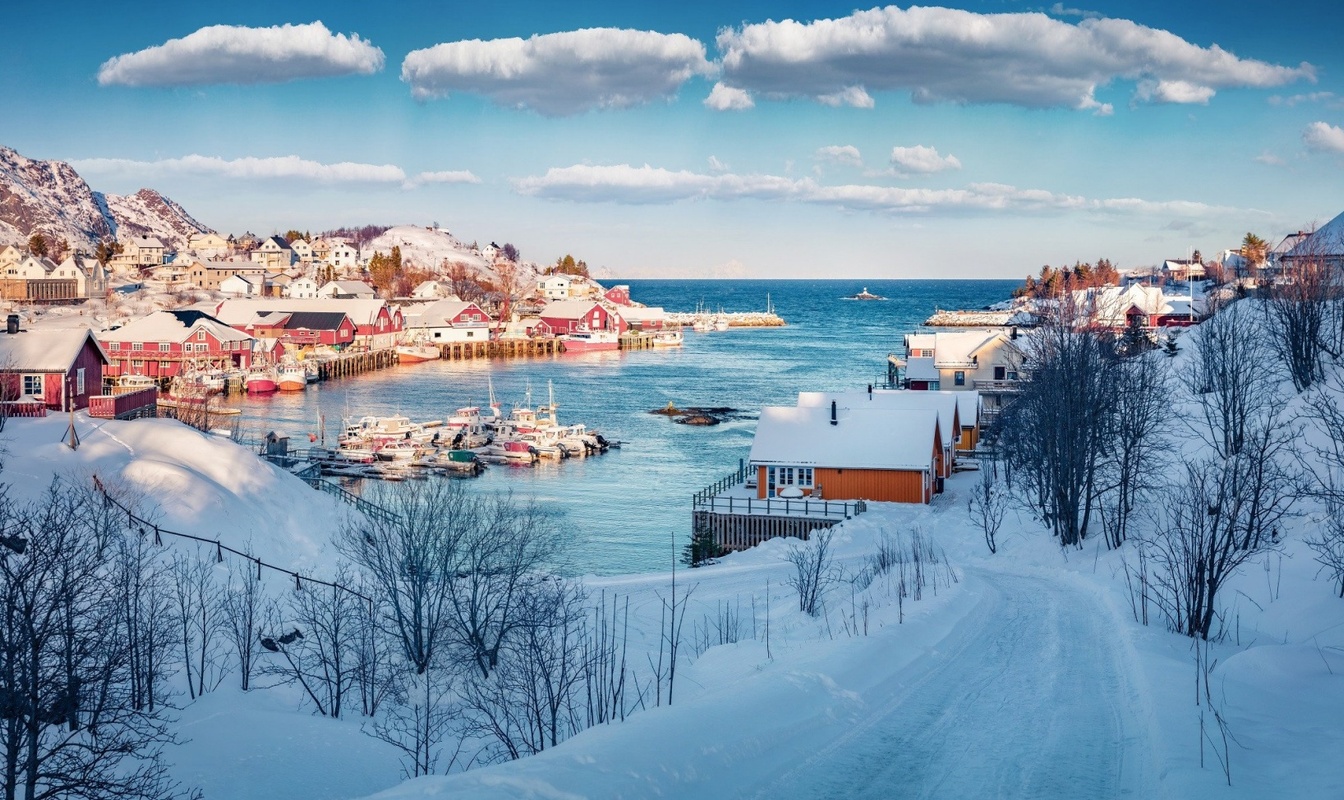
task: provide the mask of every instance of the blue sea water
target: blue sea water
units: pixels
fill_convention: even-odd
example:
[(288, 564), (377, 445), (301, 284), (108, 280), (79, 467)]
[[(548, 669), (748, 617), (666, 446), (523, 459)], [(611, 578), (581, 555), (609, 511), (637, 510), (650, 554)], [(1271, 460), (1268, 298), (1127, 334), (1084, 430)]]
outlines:
[(935, 309), (980, 308), (1008, 297), (1016, 281), (872, 281), (865, 288), (887, 301), (861, 302), (842, 299), (865, 287), (862, 281), (682, 281), (626, 280), (636, 301), (673, 310), (764, 311), (768, 298), (788, 326), (776, 329), (742, 329), (698, 334), (687, 329), (684, 347), (627, 352), (566, 353), (553, 358), (423, 363), (310, 386), (306, 392), (240, 400), (246, 426), (258, 434), (271, 427), (284, 430), (297, 440), (317, 431), (324, 415), (328, 436), (339, 433), (342, 418), (400, 413), (418, 421), (443, 418), (460, 406), (486, 404), (490, 382), (504, 407), (523, 402), (530, 386), (533, 403), (545, 402), (548, 382), (553, 385), (561, 422), (586, 424), (624, 445), (599, 457), (543, 463), (535, 467), (492, 466), (483, 477), (469, 482), (472, 491), (507, 491), (536, 500), (558, 513), (570, 539), (565, 570), (573, 573), (614, 574), (667, 569), (674, 549), (689, 539), (691, 493), (734, 470), (749, 452), (755, 421), (747, 418), (711, 427), (681, 426), (648, 411), (666, 406), (729, 406), (753, 413), (767, 405), (793, 405), (798, 391), (858, 389), (884, 377), (887, 353), (900, 351), (902, 334), (918, 329)]

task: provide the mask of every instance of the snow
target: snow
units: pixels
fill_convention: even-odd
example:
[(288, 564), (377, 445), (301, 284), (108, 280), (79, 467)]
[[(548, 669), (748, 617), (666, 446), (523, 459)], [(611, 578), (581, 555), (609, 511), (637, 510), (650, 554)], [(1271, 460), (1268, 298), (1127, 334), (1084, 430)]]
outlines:
[[(944, 447), (950, 447), (960, 436), (961, 419), (957, 392), (889, 390), (878, 389), (871, 392), (858, 391), (840, 392), (798, 392), (798, 407), (828, 407), (833, 400), (839, 408), (856, 410), (873, 409), (914, 410), (932, 410), (937, 412), (939, 426)], [(979, 396), (973, 391), (964, 393)]]
[(825, 467), (926, 471), (931, 469), (938, 416), (934, 410), (894, 409), (841, 409), (837, 415), (837, 424), (831, 424), (829, 407), (765, 407), (761, 411), (749, 458), (751, 464), (815, 465)]
[(0, 362), (7, 370), (68, 373), (85, 344), (92, 336), (91, 330), (83, 328), (27, 330), (16, 334), (0, 334)]
[[(966, 515), (966, 500), (979, 477), (954, 474), (931, 506), (879, 503), (834, 529), (836, 564), (853, 575), (884, 536), (921, 530), (944, 548), (958, 580), (898, 607), (890, 582), (880, 578), (862, 593), (838, 583), (818, 619), (799, 612), (784, 556), (793, 542), (777, 539), (704, 568), (677, 572), (678, 593), (692, 589), (686, 628), (701, 625), (728, 604), (740, 610), (744, 625), (738, 642), (699, 649), (688, 631), (673, 704), (635, 712), (623, 722), (590, 729), (539, 755), (519, 761), (399, 783), (395, 753), (361, 732), (359, 718), (334, 721), (309, 714), (293, 689), (217, 690), (183, 707), (174, 729), (187, 742), (168, 750), (174, 777), (214, 798), (278, 797), (401, 800), (459, 797), (1007, 797), (1338, 798), (1344, 795), (1344, 725), (1344, 605), (1321, 575), (1302, 539), (1320, 522), (1321, 510), (1309, 505), (1283, 526), (1284, 551), (1256, 559), (1225, 590), (1228, 638), (1210, 646), (1212, 692), (1230, 726), (1232, 787), (1227, 787), (1210, 742), (1201, 743), (1191, 640), (1133, 620), (1122, 567), (1131, 550), (1108, 551), (1093, 538), (1084, 550), (1062, 551), (1023, 507), (1010, 509), (993, 556)], [(58, 473), (124, 482), (154, 504), (161, 526), (213, 538), (321, 578), (336, 566), (328, 538), (348, 509), (233, 444), (168, 421), (98, 422), (78, 414), (79, 451), (62, 445), (66, 416), (8, 420), (2, 478), (19, 498), (34, 496)], [(657, 653), (661, 606), (672, 577), (663, 573), (584, 579), (590, 594), (630, 598), (630, 660), (646, 681), (645, 653)], [(1196, 457), (1205, 444), (1176, 434), (1169, 447), (1177, 459)], [(830, 436), (829, 408), (779, 410), (819, 415), (818, 436)], [(865, 599), (869, 602), (867, 635), (849, 624)], [(1187, 371), (1190, 346), (1184, 342), (1172, 368)], [(1174, 402), (1174, 417), (1193, 419), (1189, 408)], [(765, 636), (767, 586), (771, 634)]]

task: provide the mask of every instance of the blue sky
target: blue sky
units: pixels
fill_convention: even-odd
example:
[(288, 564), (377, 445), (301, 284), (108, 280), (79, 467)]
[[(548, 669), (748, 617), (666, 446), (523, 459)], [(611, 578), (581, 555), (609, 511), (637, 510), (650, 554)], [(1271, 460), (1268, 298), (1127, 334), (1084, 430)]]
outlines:
[(567, 251), (618, 277), (1018, 277), (1041, 266), (1107, 257), (1127, 267), (1236, 245), (1248, 229), (1270, 239), (1344, 212), (1344, 63), (1335, 36), (1344, 15), (1333, 3), (1257, 4), (1144, 2), (1037, 5), (1004, 1), (924, 8), (860, 8), (831, 2), (550, 3), (420, 3), (46, 4), (22, 0), (5, 15), (14, 32), (0, 51), (0, 142), (30, 157), (70, 160), (96, 189), (116, 193), (156, 187), (217, 230), (266, 232), (355, 224), (439, 223), (465, 239), (513, 241), (528, 258), (549, 262)]

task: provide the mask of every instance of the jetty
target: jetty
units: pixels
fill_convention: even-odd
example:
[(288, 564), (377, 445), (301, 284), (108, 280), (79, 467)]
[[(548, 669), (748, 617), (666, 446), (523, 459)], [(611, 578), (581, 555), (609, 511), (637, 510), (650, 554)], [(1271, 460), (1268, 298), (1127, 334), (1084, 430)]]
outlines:
[(931, 327), (1002, 327), (1014, 324), (1013, 319), (1019, 316), (1022, 312), (1011, 310), (938, 310), (925, 321), (924, 325)]
[(697, 322), (703, 324), (717, 318), (725, 319), (729, 328), (770, 328), (786, 326), (786, 322), (772, 311), (762, 312), (720, 312), (715, 314), (701, 311), (702, 312), (670, 312), (665, 315), (666, 322), (671, 325), (680, 325), (694, 328)]

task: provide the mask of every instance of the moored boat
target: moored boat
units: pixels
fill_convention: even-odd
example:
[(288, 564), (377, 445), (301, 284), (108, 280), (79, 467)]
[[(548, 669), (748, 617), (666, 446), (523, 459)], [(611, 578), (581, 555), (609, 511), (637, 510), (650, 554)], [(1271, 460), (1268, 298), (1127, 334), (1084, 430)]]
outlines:
[(306, 373), (302, 365), (297, 362), (284, 362), (276, 369), (276, 385), (279, 390), (287, 392), (304, 390), (308, 383)]
[(574, 331), (561, 337), (566, 350), (580, 352), (606, 350), (615, 350), (619, 348), (619, 335), (616, 331), (606, 330), (594, 330), (584, 327), (580, 327)]
[(244, 384), (247, 392), (257, 394), (275, 392), (278, 388), (278, 378), (275, 369), (268, 365), (263, 364), (253, 366), (248, 372)]
[(399, 364), (421, 363), (427, 361), (440, 359), (441, 353), (436, 346), (422, 342), (414, 342), (396, 346), (396, 353)]
[(654, 339), (653, 343), (657, 347), (674, 346), (681, 346), (684, 341), (684, 334), (681, 328), (669, 328), (658, 331), (654, 334)]

